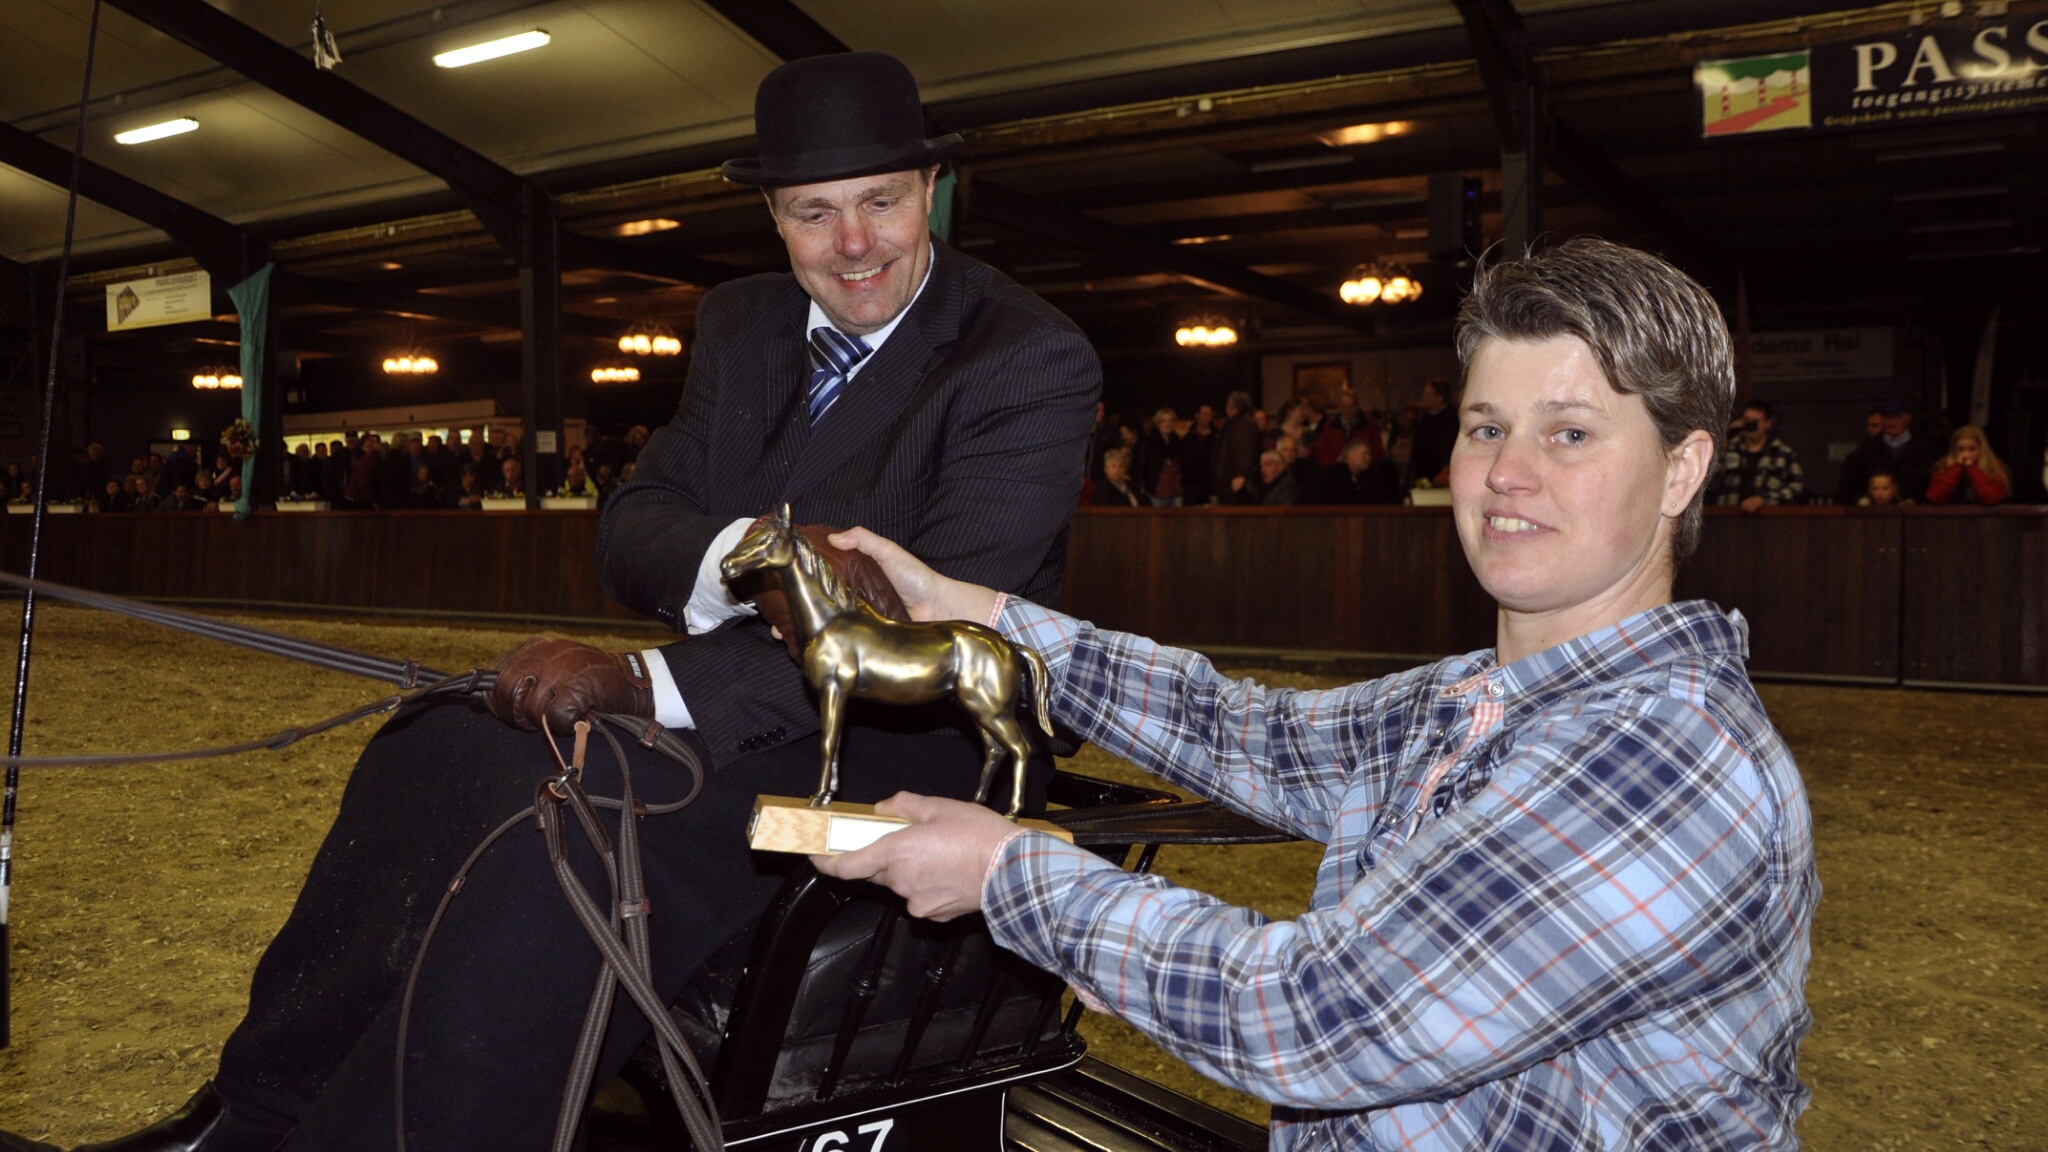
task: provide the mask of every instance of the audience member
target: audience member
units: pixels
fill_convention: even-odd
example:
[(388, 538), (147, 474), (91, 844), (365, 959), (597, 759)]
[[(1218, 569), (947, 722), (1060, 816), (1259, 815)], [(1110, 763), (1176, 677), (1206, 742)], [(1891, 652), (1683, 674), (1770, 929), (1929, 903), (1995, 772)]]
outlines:
[(1180, 462), (1186, 442), (1177, 429), (1178, 415), (1171, 407), (1162, 407), (1153, 414), (1151, 426), (1137, 448), (1135, 462), (1139, 490), (1154, 507), (1181, 507), (1184, 495), (1184, 473)]
[(1098, 400), (1086, 450), (1086, 480), (1097, 481), (1102, 477), (1104, 459), (1108, 452), (1121, 446), (1121, 435), (1117, 422), (1109, 416), (1106, 403)]
[(1901, 497), (1896, 478), (1888, 471), (1874, 472), (1867, 477), (1865, 494), (1855, 502), (1860, 506), (1871, 507), (1889, 507), (1912, 503)]
[(1315, 503), (1329, 505), (1352, 505), (1398, 503), (1400, 498), (1397, 481), (1384, 461), (1376, 460), (1372, 443), (1362, 438), (1346, 443), (1342, 459), (1319, 472)]
[(469, 444), (469, 465), (477, 471), (480, 485), (486, 493), (499, 491), (503, 486), (503, 460), (493, 451), (481, 435), (473, 436)]
[(1268, 506), (1289, 506), (1298, 503), (1298, 485), (1281, 453), (1275, 450), (1269, 450), (1260, 456), (1260, 478), (1253, 491), (1253, 499), (1245, 502)]
[(480, 482), (478, 469), (473, 465), (464, 465), (459, 474), (459, 487), (451, 496), (451, 506), (458, 509), (480, 510), (485, 493)]
[(125, 481), (111, 478), (104, 481), (96, 497), (96, 510), (102, 512), (125, 512), (133, 510), (133, 502)]
[(163, 500), (156, 492), (149, 475), (146, 471), (130, 477), (131, 495), (129, 510), (137, 512), (153, 512), (158, 510)]
[(1226, 399), (1226, 423), (1217, 438), (1214, 477), (1216, 495), (1227, 503), (1246, 503), (1247, 489), (1256, 484), (1259, 473), (1259, 457), (1263, 442), (1263, 428), (1258, 422), (1259, 411), (1254, 409), (1248, 392), (1234, 391)]
[(158, 510), (164, 512), (186, 512), (204, 510), (207, 506), (206, 502), (195, 498), (191, 487), (183, 482), (173, 486), (172, 493), (159, 504)]
[(1350, 444), (1354, 442), (1368, 442), (1374, 461), (1384, 452), (1379, 425), (1371, 416), (1362, 411), (1355, 393), (1347, 387), (1338, 394), (1334, 411), (1324, 420), (1313, 444), (1313, 454), (1318, 467), (1328, 468), (1340, 462)]
[(327, 457), (321, 469), (319, 495), (333, 507), (340, 508), (346, 506), (345, 491), (351, 479), (352, 459), (345, 443), (335, 439), (327, 444)]
[(414, 476), (408, 492), (408, 506), (417, 509), (439, 508), (444, 502), (445, 490), (435, 481), (432, 466), (426, 463), (422, 463), (414, 468)]
[(580, 462), (570, 462), (566, 468), (561, 492), (563, 496), (595, 498), (599, 495), (598, 487), (589, 478), (585, 465)]
[(103, 445), (94, 441), (86, 446), (84, 457), (78, 462), (77, 491), (89, 498), (93, 498), (104, 492), (106, 484), (110, 478)]
[(493, 495), (508, 497), (521, 497), (525, 496), (523, 472), (523, 464), (518, 456), (514, 455), (501, 460), (500, 481), (498, 489)]
[(1992, 449), (1983, 430), (1973, 425), (1963, 425), (1951, 435), (1949, 453), (1937, 463), (1926, 489), (1926, 502), (1933, 505), (1956, 504), (1994, 505), (2006, 501), (2011, 491), (2010, 476), (2005, 466)]
[(1918, 501), (1925, 498), (1928, 484), (1940, 453), (1939, 438), (1915, 435), (1913, 414), (1903, 402), (1891, 401), (1882, 408), (1883, 422), (1882, 441), (1886, 451), (1884, 461), (1897, 479), (1903, 499)]
[(425, 447), (426, 463), (430, 470), (432, 479), (438, 488), (445, 491), (459, 484), (460, 461), (454, 450), (445, 443), (439, 434), (428, 436)]
[(1422, 387), (1420, 409), (1414, 419), (1412, 427), (1407, 484), (1410, 488), (1426, 483), (1430, 487), (1446, 486), (1451, 453), (1460, 428), (1458, 416), (1451, 403), (1452, 393), (1450, 385), (1443, 378), (1430, 378)]
[(188, 493), (199, 467), (191, 451), (185, 443), (176, 443), (164, 464), (163, 473), (159, 486), (162, 491), (171, 492), (181, 486), (187, 488)]
[(1130, 482), (1130, 449), (1119, 447), (1106, 452), (1103, 459), (1103, 476), (1094, 487), (1091, 496), (1091, 505), (1101, 507), (1137, 507), (1144, 503), (1135, 485)]
[(1867, 492), (1869, 477), (1880, 471), (1890, 473), (1893, 467), (1891, 454), (1883, 442), (1884, 416), (1882, 409), (1873, 409), (1865, 416), (1865, 435), (1848, 457), (1843, 460), (1838, 481), (1837, 502), (1845, 504), (1860, 500)]
[(1777, 423), (1774, 408), (1767, 402), (1755, 399), (1746, 405), (1740, 418), (1730, 426), (1731, 442), (1723, 453), (1718, 470), (1711, 483), (1710, 502), (1753, 512), (1762, 507), (1797, 503), (1804, 490), (1803, 472), (1794, 449), (1773, 434)]
[(1184, 504), (1190, 506), (1208, 505), (1214, 499), (1217, 435), (1216, 414), (1213, 405), (1201, 404), (1195, 411), (1190, 429), (1183, 439), (1178, 461), (1181, 468)]
[(381, 438), (373, 432), (358, 440), (359, 454), (354, 457), (349, 480), (344, 492), (344, 502), (347, 507), (365, 510), (377, 507), (378, 489), (377, 479), (383, 453)]

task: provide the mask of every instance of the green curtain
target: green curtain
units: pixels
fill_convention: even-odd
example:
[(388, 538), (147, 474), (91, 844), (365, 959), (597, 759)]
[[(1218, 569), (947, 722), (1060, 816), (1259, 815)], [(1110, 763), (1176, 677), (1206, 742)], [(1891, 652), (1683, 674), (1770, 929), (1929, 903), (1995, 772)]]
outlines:
[[(240, 374), (243, 380), (241, 392), (241, 415), (253, 432), (262, 428), (261, 410), (266, 363), (273, 264), (266, 264), (262, 269), (229, 289), (228, 294), (237, 307), (240, 325)], [(235, 518), (239, 521), (249, 518), (258, 456), (263, 451), (278, 451), (278, 446), (259, 443), (256, 450), (242, 461), (242, 495), (235, 505)]]
[(930, 230), (942, 240), (951, 245), (953, 239), (955, 195), (958, 182), (956, 172), (950, 169), (939, 175), (935, 185), (932, 204), (928, 218)]

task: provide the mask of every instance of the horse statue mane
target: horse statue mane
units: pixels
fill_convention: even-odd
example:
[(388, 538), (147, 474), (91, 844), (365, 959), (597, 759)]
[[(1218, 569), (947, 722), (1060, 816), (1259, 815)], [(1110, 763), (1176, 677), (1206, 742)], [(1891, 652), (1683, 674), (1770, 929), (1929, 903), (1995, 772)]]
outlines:
[(1031, 705), (1042, 730), (1052, 733), (1048, 704), (1051, 678), (1042, 658), (1030, 648), (1013, 645), (986, 625), (963, 621), (910, 622), (891, 619), (862, 597), (792, 522), (788, 504), (753, 526), (719, 565), (727, 582), (750, 572), (779, 569), (783, 595), (788, 597), (797, 646), (791, 648), (818, 698), (822, 734), (820, 783), (811, 804), (825, 806), (837, 791), (840, 738), (846, 701), (857, 698), (907, 706), (951, 697), (974, 717), (986, 756), (976, 800), (986, 801), (997, 765), (1007, 759), (1012, 770), (1009, 816), (1015, 818), (1023, 803), (1025, 771), (1032, 749), (1014, 713), (1020, 702)]

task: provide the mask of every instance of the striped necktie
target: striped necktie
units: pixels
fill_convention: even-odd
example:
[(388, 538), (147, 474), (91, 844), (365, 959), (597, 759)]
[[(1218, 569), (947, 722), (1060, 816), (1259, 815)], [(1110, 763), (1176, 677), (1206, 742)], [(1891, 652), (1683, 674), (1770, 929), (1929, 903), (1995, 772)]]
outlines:
[(840, 396), (851, 373), (873, 351), (863, 340), (848, 336), (829, 326), (821, 326), (810, 331), (809, 360), (812, 367), (808, 396), (809, 420), (813, 429)]

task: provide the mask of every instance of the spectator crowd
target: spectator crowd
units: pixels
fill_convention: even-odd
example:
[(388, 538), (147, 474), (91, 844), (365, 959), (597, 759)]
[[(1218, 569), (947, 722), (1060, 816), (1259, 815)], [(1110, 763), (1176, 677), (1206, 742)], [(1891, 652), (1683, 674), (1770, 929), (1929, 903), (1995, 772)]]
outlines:
[(1363, 410), (1355, 393), (1347, 389), (1330, 398), (1301, 397), (1285, 407), (1277, 423), (1243, 391), (1229, 393), (1221, 415), (1209, 404), (1198, 405), (1184, 429), (1175, 408), (1160, 408), (1148, 418), (1137, 412), (1115, 420), (1099, 405), (1088, 451), (1088, 478), (1083, 501), (1096, 506), (1313, 505), (1401, 503), (1412, 488), (1444, 485), (1457, 426), (1448, 383), (1434, 379), (1424, 385), (1417, 405), (1395, 412)]
[[(1459, 427), (1452, 386), (1440, 378), (1424, 383), (1414, 404), (1394, 411), (1365, 411), (1348, 388), (1325, 403), (1318, 396), (1295, 399), (1275, 421), (1243, 391), (1230, 393), (1220, 414), (1209, 404), (1199, 405), (1185, 425), (1173, 407), (1111, 418), (1099, 404), (1089, 450), (1084, 505), (1123, 507), (1347, 505), (1402, 503), (1417, 489), (1443, 488)], [(1861, 441), (1842, 463), (1838, 490), (1832, 497), (1812, 490), (1797, 452), (1779, 433), (1775, 406), (1760, 399), (1747, 402), (1731, 425), (1709, 491), (1709, 502), (1751, 512), (1775, 506), (1828, 502), (1864, 506), (1973, 504), (1994, 505), (2011, 498), (2012, 479), (1983, 429), (1965, 424), (1950, 433), (1938, 418), (1922, 429), (1905, 403), (1893, 401), (1867, 413)]]
[[(334, 508), (363, 510), (480, 509), (485, 498), (526, 496), (518, 435), (501, 431), (488, 443), (479, 435), (466, 444), (446, 444), (440, 435), (400, 431), (389, 435), (348, 433), (338, 439), (297, 445), (286, 459), (285, 500), (324, 501)], [(233, 504), (242, 497), (242, 465), (217, 449), (182, 441), (165, 453), (151, 452), (133, 457), (124, 471), (108, 456), (102, 443), (92, 443), (73, 457), (67, 492), (61, 480), (53, 486), (53, 500), (75, 499), (93, 512), (166, 512), (210, 510)], [(567, 453), (563, 484), (546, 494), (591, 497), (601, 502), (633, 475), (637, 454), (651, 436), (647, 427), (620, 424)], [(33, 460), (28, 468), (6, 464), (4, 481), (10, 504), (34, 503)]]

